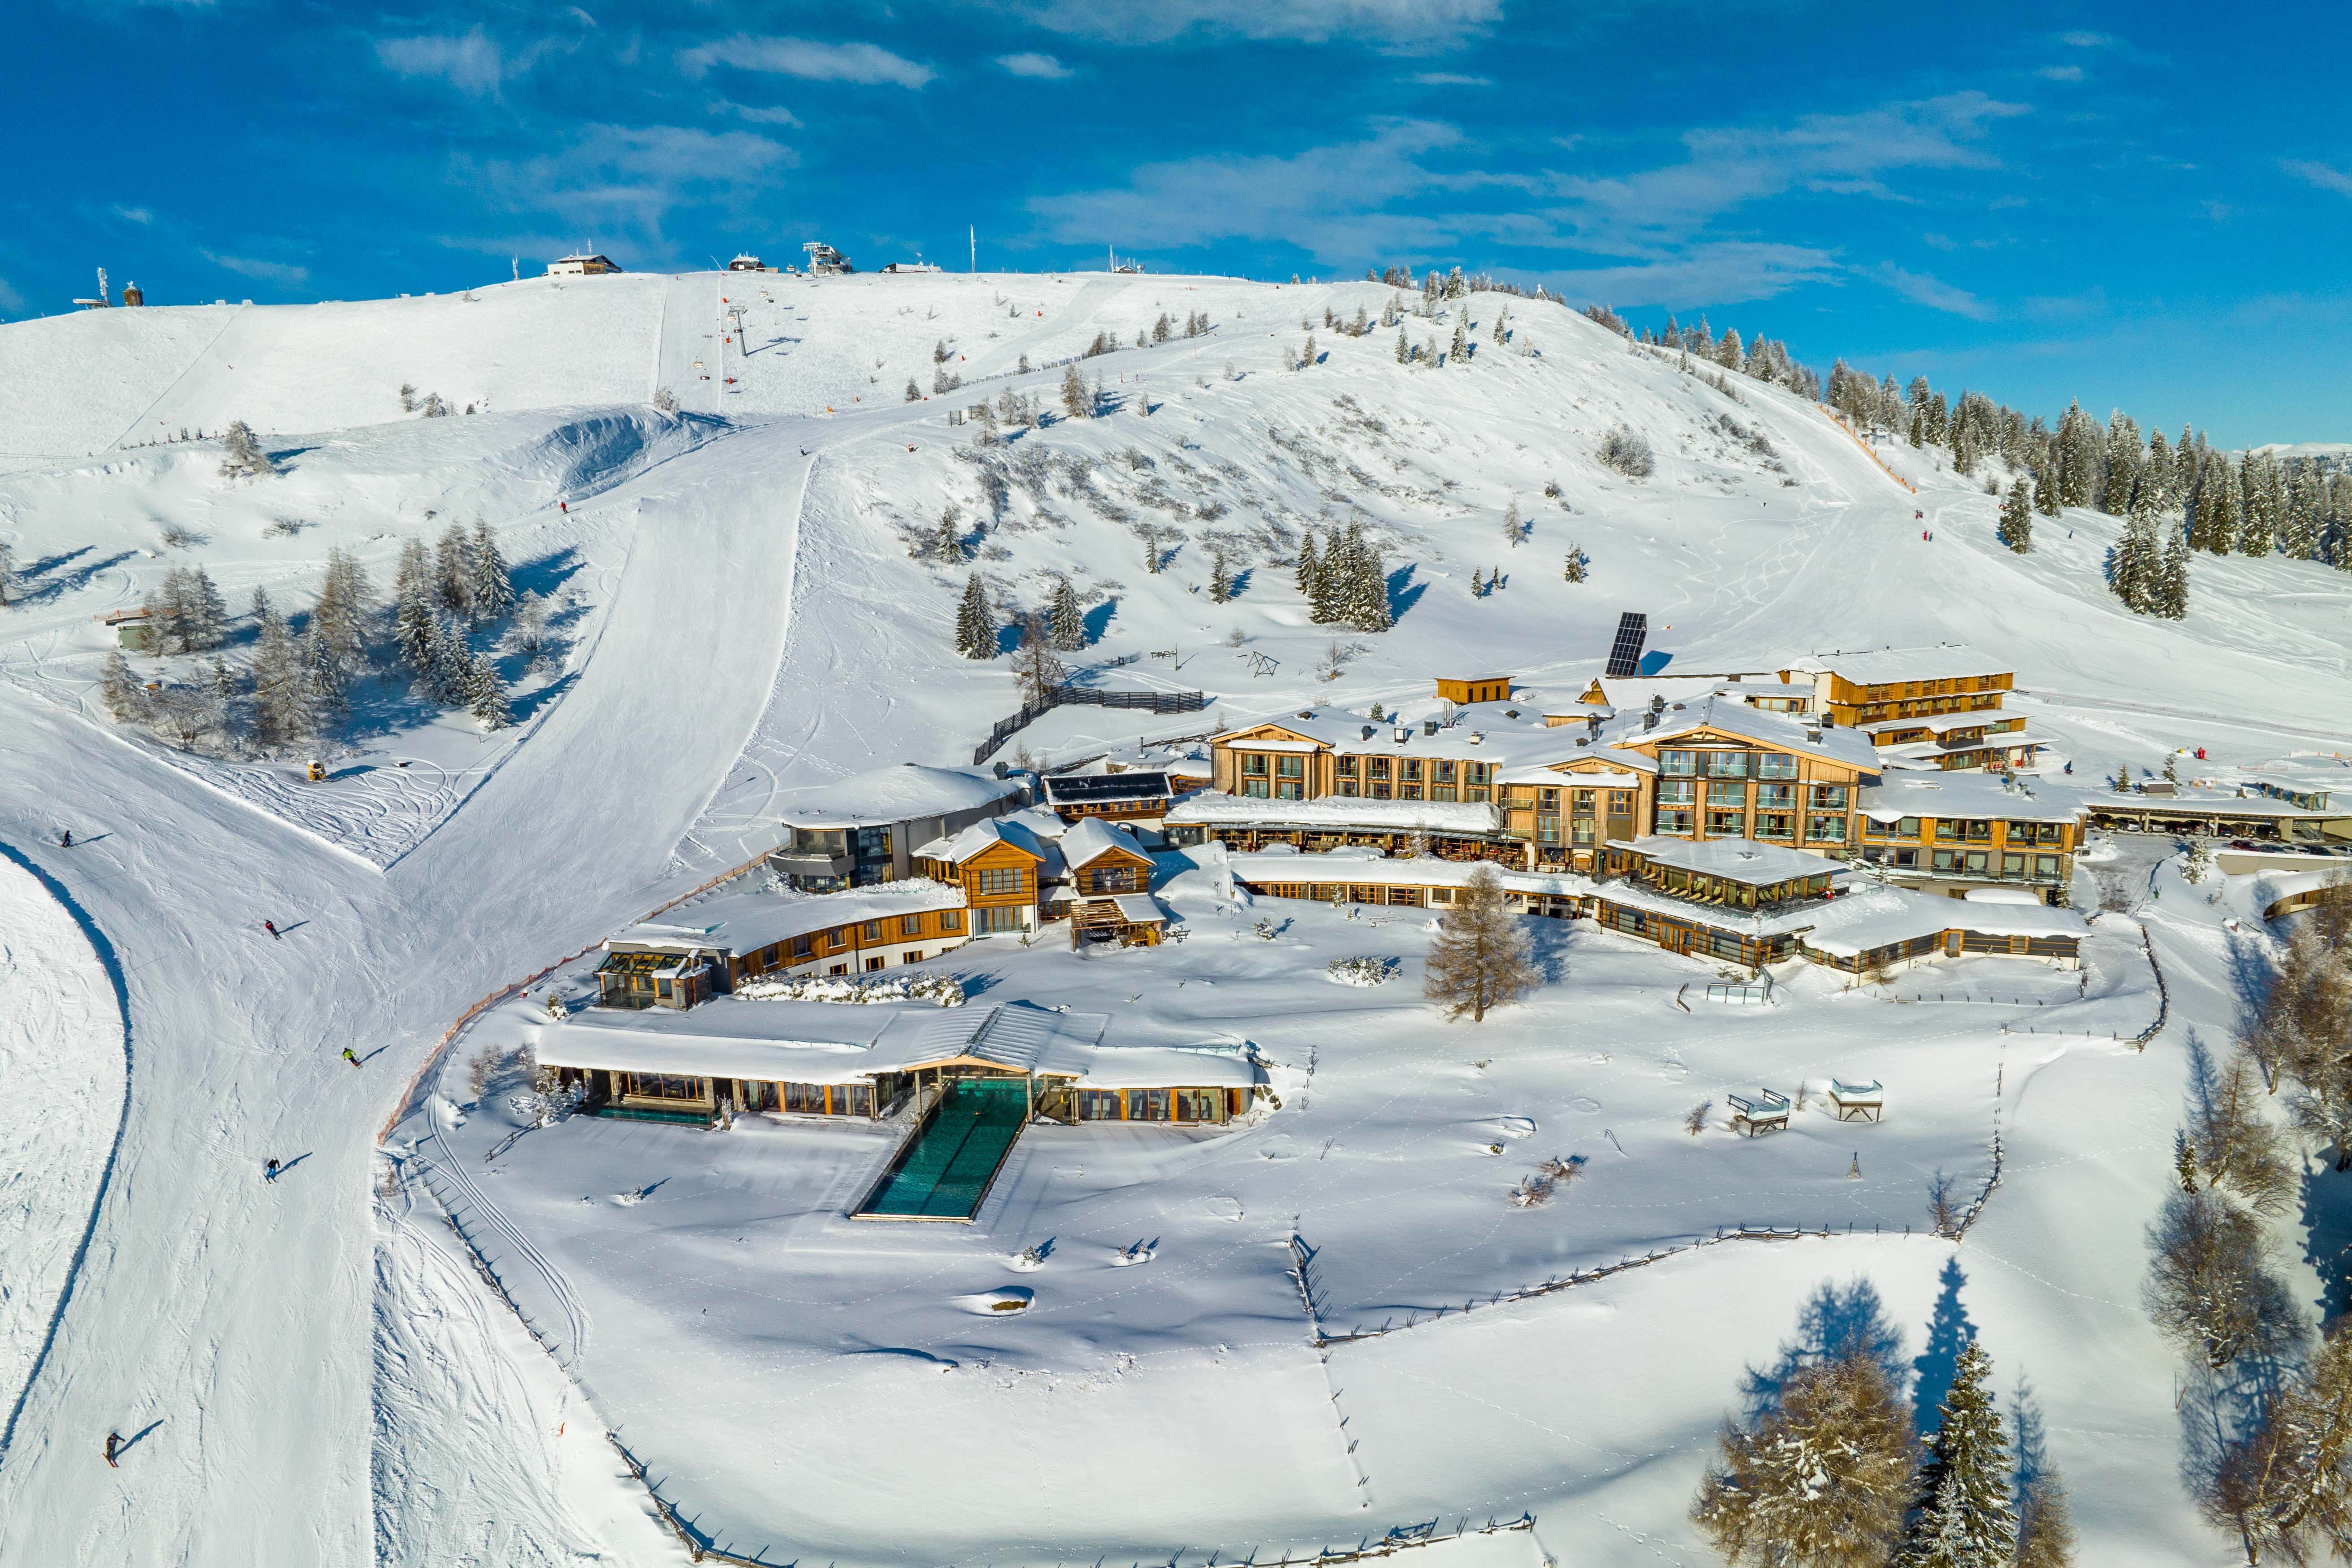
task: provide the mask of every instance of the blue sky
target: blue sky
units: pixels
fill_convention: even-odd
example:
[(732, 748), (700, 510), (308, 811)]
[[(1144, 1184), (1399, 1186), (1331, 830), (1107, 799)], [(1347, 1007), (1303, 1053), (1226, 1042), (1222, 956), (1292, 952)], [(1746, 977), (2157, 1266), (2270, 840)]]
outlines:
[(503, 278), (587, 241), (633, 268), (686, 268), (749, 247), (777, 262), (824, 237), (868, 267), (916, 253), (960, 267), (974, 224), (983, 268), (1097, 266), (1108, 243), (1159, 269), (1332, 277), (1391, 263), (1483, 268), (1661, 324), (1667, 310), (1776, 337), (1824, 370), (1833, 356), (2054, 415), (2072, 396), (2175, 431), (2192, 419), (2222, 442), (2351, 439), (2352, 131), (2339, 81), (2352, 16), (2343, 6), (1991, 5), (1871, 8), (1799, 3), (1532, 5), (1504, 0), (984, 0), (961, 5), (650, 3), (363, 8), (252, 0), (197, 5), (20, 0), (8, 32), (9, 164), (0, 178), (0, 316), (53, 313), (92, 288), (99, 264), (162, 304), (224, 297), (269, 302), (446, 290)]

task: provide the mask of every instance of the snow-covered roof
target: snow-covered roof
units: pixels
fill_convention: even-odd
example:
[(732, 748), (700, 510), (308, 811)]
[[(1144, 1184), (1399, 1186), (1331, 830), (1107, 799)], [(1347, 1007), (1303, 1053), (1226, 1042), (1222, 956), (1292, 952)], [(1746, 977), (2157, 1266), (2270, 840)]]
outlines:
[(1937, 734), (1966, 729), (1991, 729), (2000, 733), (2024, 730), (2026, 721), (2021, 715), (2000, 710), (1977, 710), (1948, 713), (1879, 721), (1852, 727), (1874, 737), (1921, 729)]
[(1605, 727), (1601, 740), (1613, 746), (1672, 746), (1681, 736), (1710, 729), (1796, 753), (1811, 755), (1874, 772), (1879, 767), (1879, 754), (1867, 737), (1848, 727), (1811, 725), (1806, 719), (1792, 714), (1758, 709), (1736, 699), (1711, 695), (1659, 714), (1656, 728), (1643, 731), (1639, 714), (1623, 714)]
[[(1454, 706), (1452, 723), (1438, 722), (1434, 734), (1428, 730), (1432, 716), (1408, 721), (1402, 714), (1376, 721), (1363, 714), (1333, 707), (1275, 714), (1226, 730), (1213, 739), (1245, 752), (1299, 753), (1327, 749), (1345, 753), (1487, 761), (1501, 766), (1559, 759), (1574, 750), (1574, 736), (1560, 727), (1546, 725), (1534, 704), (1498, 701)], [(1237, 736), (1262, 726), (1281, 729), (1303, 739), (1234, 740)]]
[(1966, 645), (1952, 644), (1924, 647), (1811, 654), (1789, 659), (1781, 668), (1790, 674), (1832, 673), (1855, 685), (1879, 685), (1960, 679), (2010, 672), (2007, 665), (1998, 658), (1976, 653)]
[(1842, 958), (1958, 930), (1990, 935), (2078, 939), (2088, 932), (2087, 923), (2077, 911), (2039, 904), (1990, 903), (1919, 893), (1889, 887), (1871, 887), (1821, 905), (1803, 938), (1804, 945)]
[(1859, 795), (1862, 813), (1876, 821), (1895, 821), (1906, 816), (2046, 822), (2077, 821), (2088, 809), (2078, 800), (2056, 792), (2032, 793), (2032, 785), (2012, 786), (1990, 773), (1937, 770), (1932, 773), (1885, 773), (1878, 784), (1863, 786)]
[(1261, 825), (1273, 827), (1353, 827), (1393, 832), (1425, 827), (1432, 831), (1458, 834), (1498, 834), (1502, 826), (1499, 809), (1492, 804), (1379, 800), (1367, 797), (1328, 796), (1309, 801), (1280, 801), (1204, 791), (1185, 796), (1171, 808), (1166, 819), (1170, 825)]
[(996, 778), (979, 771), (939, 768), (908, 763), (877, 769), (824, 785), (794, 791), (786, 796), (777, 816), (785, 826), (813, 829), (842, 828), (935, 817), (986, 805), (1018, 793), (1023, 786), (1019, 780)]
[(854, 923), (965, 905), (968, 900), (961, 886), (928, 879), (909, 880), (824, 894), (759, 893), (732, 896), (679, 908), (662, 921), (630, 926), (605, 942), (606, 950), (675, 952), (710, 949), (740, 955), (802, 934)]
[(1130, 924), (1164, 924), (1168, 918), (1167, 910), (1149, 893), (1112, 895), (1112, 900), (1122, 920)]
[(1690, 840), (1674, 837), (1652, 836), (1633, 840), (1633, 848), (1648, 861), (1748, 886), (1762, 886), (1832, 874), (1843, 868), (1822, 856), (1747, 839)]
[(864, 1081), (869, 1053), (863, 1046), (777, 1041), (719, 1036), (584, 1028), (567, 1023), (542, 1032), (536, 1060), (546, 1066), (704, 1077), (736, 1078), (775, 1082), (836, 1083)]
[(1024, 828), (1043, 842), (1058, 841), (1066, 831), (1068, 825), (1056, 812), (1045, 805), (1032, 805), (997, 819), (1005, 824)]
[(1264, 1080), (1264, 1070), (1239, 1050), (1178, 1047), (1098, 1047), (1090, 1053), (1085, 1072), (1076, 1080), (1076, 1087), (1102, 1089), (1200, 1087), (1250, 1088)]
[(961, 865), (1000, 844), (1006, 844), (1041, 860), (1059, 860), (1053, 848), (1027, 827), (1006, 818), (992, 818), (971, 825), (950, 839), (931, 841), (914, 852), (920, 857)]
[[(1623, 771), (1561, 771), (1547, 766), (1528, 766), (1509, 769), (1497, 774), (1497, 782), (1517, 784), (1536, 784), (1549, 787), (1616, 788), (1632, 789), (1640, 785), (1642, 774), (1629, 767)], [(1610, 752), (1613, 759), (1617, 754), (1609, 748), (1599, 748), (1599, 752)], [(1628, 753), (1644, 763), (1650, 760)], [(1645, 771), (1655, 771), (1654, 763)]]
[(908, 1071), (954, 1060), (978, 1060), (1015, 1071), (1067, 1076), (1084, 1072), (1109, 1022), (1108, 1015), (1057, 1012), (1024, 1001), (986, 1008), (931, 1009), (927, 1016), (903, 1013), (892, 1021), (870, 1053), (865, 1070), (870, 1073)]
[(1095, 817), (1085, 817), (1069, 828), (1059, 843), (1066, 867), (1072, 873), (1108, 855), (1125, 854), (1150, 863), (1150, 857), (1129, 828)]
[[(1228, 854), (1232, 875), (1245, 884), (1292, 883), (1350, 883), (1372, 886), (1460, 887), (1467, 884), (1476, 868), (1490, 862), (1452, 860), (1435, 858), (1368, 858), (1360, 851), (1343, 849), (1326, 854), (1265, 852)], [(1515, 892), (1566, 891), (1559, 876), (1520, 872), (1496, 864), (1507, 889)], [(1578, 890), (1591, 890), (1589, 882)]]

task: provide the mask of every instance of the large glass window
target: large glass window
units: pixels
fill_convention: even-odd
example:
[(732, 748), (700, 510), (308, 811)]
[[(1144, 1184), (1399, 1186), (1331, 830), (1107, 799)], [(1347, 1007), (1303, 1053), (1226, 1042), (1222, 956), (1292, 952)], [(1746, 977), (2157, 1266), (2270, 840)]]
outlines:
[(1269, 795), (1268, 781), (1262, 777), (1244, 778), (1242, 794), (1245, 796), (1256, 798), (1266, 798)]
[(1423, 779), (1423, 772), (1422, 761), (1417, 758), (1408, 758), (1402, 761), (1402, 779), (1406, 782), (1418, 783)]
[(1746, 817), (1744, 812), (1709, 810), (1706, 815), (1706, 831), (1710, 837), (1746, 837)]
[(793, 832), (793, 849), (795, 854), (836, 858), (847, 854), (845, 830), (820, 830), (795, 828)]
[(1537, 842), (1544, 844), (1556, 844), (1560, 842), (1560, 819), (1556, 816), (1538, 816), (1537, 820)]
[(1391, 775), (1391, 759), (1384, 756), (1375, 756), (1369, 759), (1369, 777), (1373, 780), (1388, 780)]
[(1695, 814), (1689, 809), (1660, 809), (1656, 814), (1654, 830), (1657, 834), (1674, 836), (1690, 836), (1694, 831)]
[(1163, 1122), (1171, 1119), (1170, 1091), (1163, 1089), (1129, 1091), (1130, 1119)]
[(1792, 839), (1794, 819), (1791, 815), (1783, 813), (1759, 812), (1755, 835), (1759, 839), (1776, 840)]
[(1706, 770), (1708, 776), (1720, 778), (1747, 777), (1748, 771), (1748, 753), (1745, 752), (1710, 752), (1706, 754)]
[(1114, 1121), (1122, 1120), (1121, 1095), (1119, 1090), (1091, 1089), (1082, 1089), (1077, 1091), (1079, 1120), (1084, 1121), (1100, 1120)]
[(706, 1080), (699, 1077), (628, 1072), (624, 1074), (626, 1096), (635, 1098), (707, 1102)]
[(1246, 775), (1263, 776), (1268, 773), (1268, 759), (1266, 755), (1258, 753), (1244, 753), (1242, 757), (1242, 773)]
[(1722, 809), (1744, 809), (1747, 804), (1747, 788), (1744, 784), (1733, 782), (1710, 782), (1707, 791), (1707, 803), (1712, 807)]
[(1811, 787), (1811, 804), (1814, 810), (1843, 811), (1847, 807), (1847, 786), (1841, 784), (1816, 784)]
[(1757, 753), (1756, 776), (1764, 779), (1795, 779), (1798, 775), (1798, 759), (1794, 754), (1767, 752)]
[(1021, 893), (1026, 887), (1026, 871), (1019, 868), (984, 868), (978, 872), (978, 892), (983, 895), (1006, 895)]
[(1216, 1089), (1190, 1089), (1174, 1090), (1175, 1105), (1175, 1120), (1180, 1121), (1213, 1122), (1223, 1121), (1223, 1093)]
[(1759, 809), (1790, 810), (1795, 806), (1796, 785), (1782, 784), (1763, 784), (1757, 786), (1757, 805)]
[(1815, 814), (1808, 817), (1806, 837), (1811, 841), (1820, 843), (1842, 843), (1845, 840), (1847, 819), (1842, 815), (1826, 815)]
[(1336, 769), (1338, 776), (1343, 779), (1355, 779), (1359, 773), (1359, 759), (1351, 754), (1339, 756), (1336, 761)]
[(1454, 760), (1440, 759), (1435, 762), (1435, 782), (1449, 784), (1455, 782), (1456, 774), (1456, 763)]
[(1670, 750), (1658, 752), (1661, 774), (1668, 776), (1696, 774), (1698, 770), (1697, 752), (1690, 751)]
[(1296, 754), (1288, 754), (1277, 758), (1277, 771), (1280, 777), (1287, 779), (1298, 779), (1303, 777), (1305, 758)]

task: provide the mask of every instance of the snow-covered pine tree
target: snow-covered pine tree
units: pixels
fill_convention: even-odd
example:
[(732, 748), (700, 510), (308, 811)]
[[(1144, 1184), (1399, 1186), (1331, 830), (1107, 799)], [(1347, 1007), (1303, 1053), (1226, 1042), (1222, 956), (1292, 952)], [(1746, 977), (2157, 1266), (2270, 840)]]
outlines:
[(1065, 411), (1069, 417), (1076, 419), (1090, 418), (1095, 411), (1094, 395), (1074, 362), (1066, 369), (1061, 387), (1061, 398)]
[(1525, 522), (1515, 496), (1509, 504), (1503, 521), (1503, 529), (1509, 547), (1516, 548), (1525, 529)]
[(494, 731), (509, 726), (512, 722), (511, 710), (504, 683), (492, 658), (485, 653), (472, 658), (467, 675), (465, 699), (470, 714), (485, 731)]
[(2197, 517), (2204, 536), (2201, 542), (2191, 540), (2192, 546), (2217, 554), (2228, 554), (2237, 546), (2241, 524), (2241, 481), (2234, 464), (2226, 454), (2215, 453), (2200, 461), (2200, 484)]
[(1317, 363), (1319, 352), (1314, 337), (1311, 332), (1306, 337), (1305, 345), (1300, 363), (1300, 369), (1310, 368)]
[(211, 671), (214, 690), (225, 704), (237, 697), (241, 693), (236, 675), (229, 668), (221, 656), (215, 654)]
[(2032, 479), (2028, 476), (2019, 478), (2011, 486), (2002, 504), (1997, 533), (2000, 542), (2015, 552), (2021, 554), (2030, 552), (2032, 546)]
[(2316, 559), (2320, 537), (2320, 521), (2326, 509), (2316, 464), (2307, 459), (2299, 462), (2289, 482), (2279, 537), (2281, 552), (2294, 560)]
[(2152, 595), (2161, 564), (2156, 519), (2151, 506), (2137, 505), (2119, 541), (2111, 552), (2109, 563), (2109, 585), (2134, 613), (2147, 613), (2152, 606)]
[(357, 671), (364, 659), (365, 617), (373, 592), (363, 569), (348, 549), (330, 547), (320, 589), (310, 616), (310, 635), (326, 638), (339, 663), (346, 671)]
[(1339, 618), (1364, 631), (1387, 630), (1393, 622), (1379, 552), (1363, 539), (1360, 524), (1350, 524), (1346, 538), (1346, 573), (1339, 597)]
[(144, 716), (147, 694), (119, 647), (110, 651), (102, 671), (100, 692), (108, 710), (118, 723), (130, 723)]
[(2176, 620), (2184, 619), (2189, 605), (2189, 553), (2181, 531), (2174, 529), (2167, 544), (2158, 572), (2151, 610), (2160, 616)]
[(1410, 363), (1412, 357), (1412, 353), (1408, 341), (1406, 329), (1402, 325), (1399, 325), (1395, 351), (1395, 362), (1400, 364)]
[(1564, 562), (1564, 581), (1572, 584), (1582, 584), (1586, 579), (1589, 562), (1577, 542), (1571, 540)]
[(1777, 1568), (1881, 1568), (1896, 1547), (1907, 1503), (1916, 1444), (1909, 1415), (1881, 1363), (1863, 1344), (1839, 1356), (1802, 1366), (1782, 1383), (1778, 1402), (1748, 1424), (1728, 1424), (1720, 1438), (1720, 1458), (1706, 1475), (1689, 1515), (1718, 1553), (1733, 1563), (1749, 1561)]
[(2010, 1568), (2015, 1546), (2016, 1517), (2009, 1494), (2009, 1448), (2002, 1422), (1988, 1384), (1990, 1357), (1972, 1340), (1960, 1349), (1936, 1432), (1927, 1440), (1927, 1458), (1920, 1471), (1920, 1497), (1903, 1562), (1906, 1568)]
[(309, 685), (317, 712), (338, 715), (345, 709), (350, 679), (333, 639), (324, 634), (314, 625), (296, 641), (296, 658)]
[(2141, 470), (2143, 449), (2136, 423), (2118, 409), (2112, 413), (2105, 446), (2106, 464), (2098, 499), (2099, 510), (2121, 517), (2128, 512)]
[(467, 703), (474, 661), (470, 641), (463, 623), (453, 617), (437, 619), (435, 630), (435, 660), (426, 680), (433, 700), (447, 707)]
[(1474, 575), (1470, 590), (1475, 600), (1486, 597), (1486, 590), (1482, 569), (1474, 568)]
[(922, 400), (924, 395), (916, 378), (910, 375), (908, 380), (904, 391), (903, 401), (909, 403)]
[(278, 472), (277, 464), (261, 447), (252, 429), (242, 419), (232, 422), (223, 438), (224, 458), (219, 470), (223, 477), (259, 476)]
[(263, 617), (251, 671), (254, 683), (255, 741), (266, 751), (299, 741), (311, 732), (314, 723), (310, 682), (299, 661), (293, 636), (286, 618), (273, 609)]
[(1311, 603), (1316, 592), (1315, 583), (1320, 569), (1313, 529), (1306, 529), (1295, 566), (1295, 584), (1301, 596)]
[(2046, 1464), (2022, 1489), (2019, 1500), (2017, 1541), (2014, 1568), (2074, 1568), (2076, 1537), (2063, 1479), (2055, 1467)]
[(959, 509), (952, 501), (942, 507), (939, 524), (932, 542), (933, 557), (943, 563), (961, 563), (964, 558), (961, 531)]
[(1490, 863), (1481, 863), (1457, 892), (1455, 904), (1442, 916), (1425, 963), (1424, 996), (1440, 1004), (1451, 1020), (1466, 1015), (1480, 1023), (1488, 1010), (1517, 1000), (1541, 982), (1523, 919), (1509, 910), (1500, 875)]
[(1907, 437), (1909, 445), (1915, 448), (1922, 447), (1925, 443), (1926, 412), (1924, 403), (1914, 403), (1912, 410)]
[(1076, 651), (1086, 647), (1086, 631), (1082, 612), (1073, 585), (1067, 575), (1058, 578), (1049, 603), (1049, 629), (1053, 647), (1057, 651)]
[(2276, 537), (2281, 487), (2276, 461), (2268, 452), (2251, 453), (2240, 470), (2242, 493), (2241, 520), (2238, 541), (2240, 552), (2249, 557), (2261, 558), (2269, 555)]
[(226, 636), (228, 616), (224, 599), (203, 567), (196, 567), (186, 575), (183, 606), (182, 638), (184, 649), (194, 652), (216, 647)]
[(2142, 473), (2142, 483), (2150, 489), (2158, 510), (2169, 510), (2176, 502), (2174, 461), (2170, 446), (2160, 428), (2152, 433)]
[(1453, 338), (1448, 353), (1447, 363), (1458, 365), (1466, 359), (1469, 350), (1467, 335), (1466, 310), (1456, 315)]
[(951, 355), (951, 352), (942, 339), (936, 342), (931, 356), (935, 364), (944, 364)]
[(2101, 470), (2095, 426), (2076, 400), (2061, 419), (2056, 438), (2059, 466), (2059, 504), (2063, 507), (2085, 507), (2092, 503), (2094, 484)]
[(957, 610), (956, 650), (968, 659), (982, 660), (992, 658), (997, 652), (997, 633), (985, 590), (978, 572), (972, 572)]
[(1499, 307), (1494, 321), (1491, 335), (1492, 342), (1499, 348), (1507, 343), (1508, 336), (1508, 307)]
[(468, 549), (468, 609), (471, 621), (478, 626), (503, 619), (511, 611), (516, 600), (509, 570), (485, 520), (478, 517)]
[(1221, 548), (1213, 551), (1212, 560), (1212, 574), (1209, 591), (1212, 602), (1222, 605), (1230, 602), (1233, 596), (1233, 584), (1227, 556)]
[(440, 607), (460, 615), (467, 614), (470, 598), (468, 541), (463, 524), (452, 520), (436, 546), (434, 563), (434, 599)]

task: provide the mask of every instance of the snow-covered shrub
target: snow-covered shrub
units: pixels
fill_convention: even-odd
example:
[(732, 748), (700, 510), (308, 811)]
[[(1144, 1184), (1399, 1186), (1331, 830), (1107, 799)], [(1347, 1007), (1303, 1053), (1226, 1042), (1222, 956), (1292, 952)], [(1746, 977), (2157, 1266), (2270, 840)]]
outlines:
[(735, 995), (754, 1000), (801, 1000), (855, 1005), (901, 1000), (928, 1001), (943, 1007), (963, 1005), (966, 998), (961, 984), (950, 974), (930, 973), (909, 975), (901, 973), (877, 978), (804, 975), (751, 981), (736, 986)]
[(1654, 458), (1645, 436), (1621, 423), (1612, 427), (1604, 436), (1596, 452), (1597, 458), (1604, 465), (1630, 478), (1646, 478), (1654, 471)]
[(468, 1079), (470, 1088), (477, 1100), (487, 1092), (502, 1061), (501, 1054), (493, 1047), (486, 1044), (477, 1052), (468, 1064)]
[(1335, 983), (1346, 985), (1367, 987), (1381, 984), (1391, 978), (1396, 966), (1396, 960), (1365, 956), (1352, 956), (1332, 961), (1327, 967), (1328, 977)]

